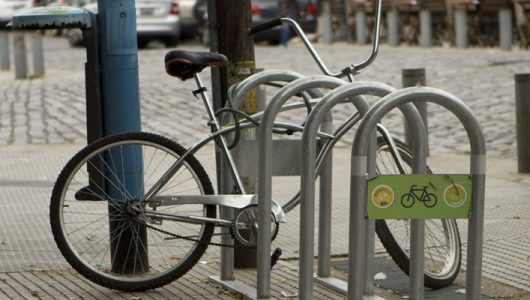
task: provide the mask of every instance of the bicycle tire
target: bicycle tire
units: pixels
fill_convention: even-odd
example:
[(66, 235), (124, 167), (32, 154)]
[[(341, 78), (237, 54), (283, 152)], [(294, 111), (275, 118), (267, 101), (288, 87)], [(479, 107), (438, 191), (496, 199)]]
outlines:
[[(424, 283), (425, 286), (432, 289), (438, 289), (450, 285), (455, 279), (459, 272), (461, 264), (461, 244), (459, 232), (457, 224), (454, 219), (428, 219), (425, 223), (425, 260)], [(376, 233), (387, 252), (402, 271), (409, 275), (409, 270), (410, 238), (408, 235), (410, 231), (409, 220), (376, 220)], [(378, 170), (380, 173), (384, 170), (386, 174), (399, 174), (397, 167), (388, 165), (381, 166), (381, 162), (395, 163), (390, 154), (388, 145), (383, 138), (379, 137), (377, 144), (377, 158)], [(409, 166), (409, 173), (412, 160), (412, 155), (409, 149), (403, 142), (393, 139), (404, 163)], [(441, 235), (445, 240), (445, 245), (439, 238)], [(429, 168), (428, 172), (432, 173)]]
[[(58, 177), (53, 189), (50, 206), (50, 224), (55, 241), (62, 254), (71, 266), (89, 280), (108, 288), (125, 291), (143, 291), (156, 288), (172, 282), (190, 270), (204, 253), (213, 235), (214, 225), (208, 222), (198, 225), (152, 218), (151, 219), (141, 212), (141, 206), (145, 211), (157, 209), (138, 200), (145, 191), (185, 152), (184, 148), (171, 140), (155, 134), (137, 132), (120, 134), (102, 138), (90, 144), (77, 153), (66, 165)], [(196, 194), (214, 194), (213, 187), (204, 169), (193, 156), (188, 156), (180, 169), (160, 191), (157, 195)], [(217, 208), (213, 205), (170, 205), (160, 206), (158, 212), (174, 213), (187, 208), (186, 214), (196, 213), (200, 216), (215, 218)], [(94, 182), (93, 177), (89, 178), (87, 171), (89, 167), (93, 168), (98, 157), (106, 157), (107, 161), (99, 165), (105, 177), (106, 190)], [(127, 155), (141, 154), (142, 167), (134, 168), (133, 160), (126, 163)], [(118, 203), (115, 194), (122, 196), (124, 203)], [(121, 175), (125, 172), (134, 172), (127, 178)], [(114, 250), (114, 255), (110, 248), (127, 249), (127, 251)], [(122, 151), (133, 148), (132, 152)], [(131, 239), (126, 241), (127, 233)], [(146, 235), (144, 241), (140, 234)], [(140, 209), (135, 212), (131, 207)], [(129, 181), (119, 181), (124, 178)], [(130, 205), (137, 202), (137, 206)], [(92, 186), (88, 185), (89, 179)]]

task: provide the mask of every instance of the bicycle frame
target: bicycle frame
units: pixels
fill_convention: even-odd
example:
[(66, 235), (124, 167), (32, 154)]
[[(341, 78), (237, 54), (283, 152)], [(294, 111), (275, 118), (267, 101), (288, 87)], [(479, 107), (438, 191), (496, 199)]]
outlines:
[[(413, 196), (416, 200), (421, 201), (423, 201), (424, 196), (427, 194), (428, 194), (427, 189), (427, 187), (425, 187), (421, 188), (416, 185), (412, 185), (410, 189), (409, 194)], [(421, 192), (420, 196), (418, 196), (418, 192)]]
[[(246, 194), (241, 178), (234, 160), (228, 146), (225, 136), (233, 133), (237, 130), (250, 128), (254, 128), (256, 125), (248, 121), (243, 121), (237, 126), (233, 125), (221, 127), (219, 120), (216, 116), (205, 88), (199, 75), (195, 73), (195, 80), (204, 105), (208, 113), (209, 121), (212, 131), (209, 135), (203, 138), (190, 147), (163, 175), (160, 179), (150, 190), (145, 193), (145, 201), (150, 202), (156, 202), (161, 200), (152, 198), (178, 171), (188, 156), (193, 155), (203, 147), (213, 141), (217, 144), (227, 161), (229, 170), (236, 186), (236, 190), (241, 194)], [(332, 134), (321, 132), (317, 133), (318, 137), (325, 141), (316, 159), (316, 169), (317, 175), (321, 173), (323, 167), (323, 163), (326, 159), (334, 146), (342, 137), (345, 133), (353, 127), (361, 118), (359, 113), (355, 112), (335, 130)], [(218, 198), (217, 202), (208, 201), (199, 197), (195, 197), (195, 203), (210, 204), (242, 208), (253, 203), (253, 199), (239, 199), (243, 202), (236, 206), (228, 202), (227, 198)], [(382, 135), (389, 145), (392, 155), (398, 162), (398, 167), (403, 170), (401, 158), (397, 152), (396, 147), (388, 131), (383, 126), (378, 125), (378, 132)], [(297, 206), (301, 200), (300, 193), (298, 193), (281, 207), (281, 212), (275, 209), (277, 214), (287, 213)], [(274, 128), (280, 128), (287, 129), (294, 132), (303, 132), (304, 127), (288, 123), (276, 122)], [(193, 223), (202, 222), (212, 222), (222, 226), (227, 226), (227, 222), (221, 222), (216, 219), (201, 218), (201, 219), (186, 220)], [(297, 102), (283, 106), (282, 111), (306, 107), (307, 103), (303, 102)], [(177, 197), (169, 202), (173, 203), (184, 203), (186, 199)], [(259, 120), (263, 115), (263, 111), (250, 116), (254, 119)], [(309, 105), (315, 105), (319, 99), (310, 99)], [(183, 219), (184, 217), (179, 217), (179, 221), (187, 221)]]

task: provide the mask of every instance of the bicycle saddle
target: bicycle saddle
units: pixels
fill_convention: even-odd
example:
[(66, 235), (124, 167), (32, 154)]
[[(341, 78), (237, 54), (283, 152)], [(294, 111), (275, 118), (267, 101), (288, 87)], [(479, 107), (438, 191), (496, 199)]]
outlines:
[(225, 66), (228, 60), (224, 55), (215, 53), (180, 50), (174, 50), (167, 53), (165, 57), (165, 68), (167, 73), (171, 76), (177, 77), (183, 80), (190, 79), (197, 73), (201, 71), (206, 67), (211, 66)]

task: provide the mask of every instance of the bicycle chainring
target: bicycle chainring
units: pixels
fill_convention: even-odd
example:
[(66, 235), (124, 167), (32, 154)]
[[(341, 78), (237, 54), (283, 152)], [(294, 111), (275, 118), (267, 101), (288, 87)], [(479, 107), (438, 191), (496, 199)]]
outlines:
[[(243, 246), (249, 248), (255, 248), (257, 245), (258, 219), (257, 221), (258, 208), (258, 204), (251, 204), (239, 210), (232, 222), (230, 229), (233, 236), (236, 241)], [(271, 211), (271, 240), (275, 239), (279, 231), (279, 224), (276, 219), (273, 213)]]

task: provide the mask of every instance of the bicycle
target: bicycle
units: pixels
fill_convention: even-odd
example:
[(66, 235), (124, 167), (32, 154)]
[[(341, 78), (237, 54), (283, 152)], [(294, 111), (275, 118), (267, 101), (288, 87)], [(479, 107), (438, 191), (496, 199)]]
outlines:
[[(412, 185), (410, 189), (409, 193), (403, 195), (400, 200), (403, 207), (410, 208), (414, 205), (416, 200), (422, 202), (426, 208), (430, 208), (434, 207), (437, 202), (437, 196), (431, 193), (428, 193), (427, 188), (430, 186), (424, 186), (420, 188), (416, 185)], [(418, 192), (420, 193), (418, 197)]]
[[(228, 227), (235, 240), (247, 247), (255, 246), (256, 227), (255, 219), (256, 199), (252, 194), (247, 196), (231, 154), (225, 136), (256, 126), (262, 113), (244, 117), (243, 121), (224, 127), (220, 126), (219, 119), (212, 107), (206, 89), (199, 75), (205, 67), (225, 65), (228, 60), (223, 55), (175, 50), (168, 53), (165, 57), (167, 74), (184, 79), (194, 78), (198, 88), (192, 93), (201, 97), (209, 117), (212, 133), (187, 149), (170, 139), (154, 134), (142, 132), (123, 133), (102, 138), (86, 146), (71, 159), (60, 173), (53, 189), (50, 206), (50, 222), (55, 241), (62, 254), (74, 269), (90, 280), (106, 287), (126, 291), (141, 291), (160, 287), (182, 276), (196, 264), (209, 245), (229, 246), (211, 242), (215, 226)], [(426, 228), (429, 256), (433, 263), (426, 261), (425, 284), (434, 288), (448, 285), (455, 279), (460, 266), (460, 240), (455, 220), (437, 220)], [(202, 196), (215, 194), (210, 179), (202, 166), (193, 154), (213, 140), (227, 162), (239, 196), (219, 196), (215, 198)], [(380, 125), (377, 149), (378, 173), (410, 173), (411, 155), (405, 144), (391, 138), (388, 132)], [(380, 220), (376, 224), (376, 232), (386, 249), (402, 270), (408, 273), (408, 257), (407, 248), (395, 231), (397, 227)], [(374, 60), (379, 42), (375, 41), (370, 59), (357, 66), (353, 65), (336, 74), (330, 73), (301, 30), (293, 20), (289, 20), (325, 74), (338, 77), (346, 76), (353, 81), (353, 74)], [(333, 145), (361, 118), (355, 113), (333, 133), (318, 133), (324, 144), (316, 162), (320, 167)], [(271, 227), (274, 237), (278, 232), (279, 223), (284, 222), (284, 216), (301, 201), (298, 193), (282, 207), (274, 202), (271, 214)], [(232, 219), (216, 218), (217, 206), (231, 207), (239, 210)], [(281, 133), (303, 132), (303, 126), (278, 122), (275, 128)], [(309, 106), (317, 101), (305, 99), (284, 108), (289, 109)], [(242, 230), (250, 230), (251, 235), (241, 234)], [(394, 220), (405, 224), (408, 220)], [(232, 109), (233, 114), (242, 114)]]

